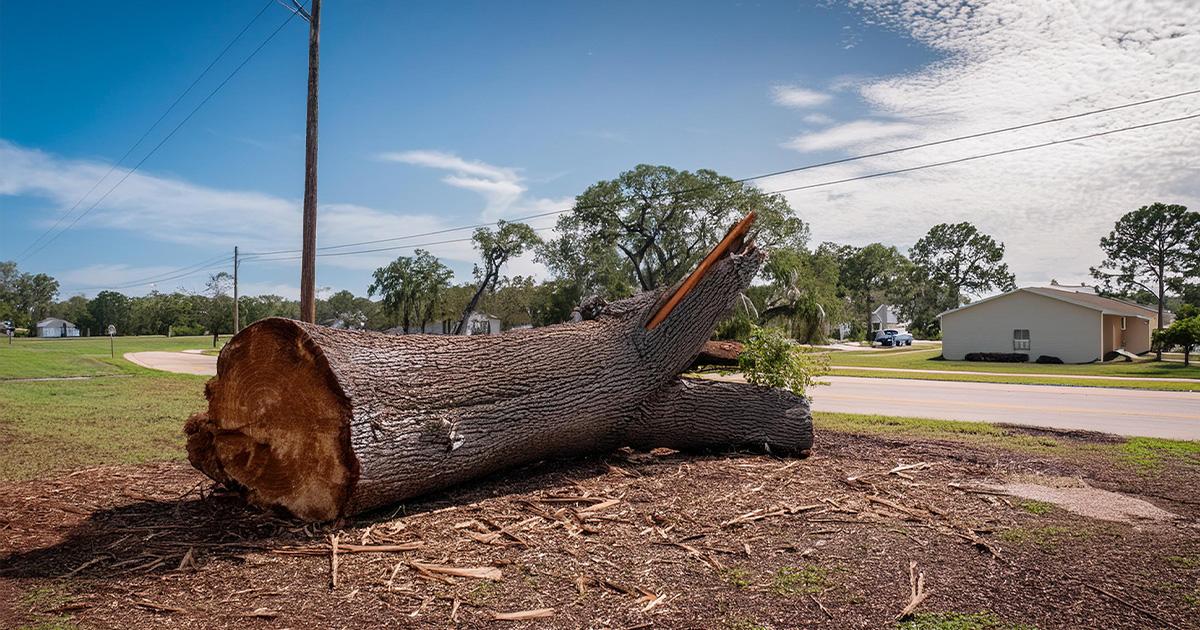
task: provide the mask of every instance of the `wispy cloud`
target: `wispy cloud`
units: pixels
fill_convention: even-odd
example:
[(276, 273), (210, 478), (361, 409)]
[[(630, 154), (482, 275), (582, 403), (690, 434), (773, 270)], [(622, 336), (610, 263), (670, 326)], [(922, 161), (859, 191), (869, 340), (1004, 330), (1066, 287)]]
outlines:
[(784, 143), (785, 147), (804, 152), (848, 148), (858, 146), (868, 142), (912, 134), (917, 129), (916, 125), (900, 122), (888, 122), (872, 120), (860, 120), (839, 125), (817, 132), (797, 136)]
[(801, 117), (803, 122), (814, 125), (826, 125), (835, 122), (833, 118), (827, 115), (820, 113), (811, 113)]
[(446, 184), (478, 193), (487, 201), (482, 215), (491, 220), (508, 217), (527, 189), (523, 178), (517, 169), (492, 165), (484, 162), (464, 159), (452, 153), (428, 150), (414, 150), (410, 151), (381, 153), (378, 157), (383, 160), (415, 165), (450, 172), (441, 179)]
[[(940, 60), (911, 72), (887, 77), (845, 77), (829, 85), (862, 98), (873, 118), (899, 122), (882, 125), (859, 121), (791, 139), (787, 144), (802, 151), (824, 148), (856, 152), (872, 147), (912, 144), (1039, 120), (1191, 89), (1200, 84), (1200, 29), (1194, 0), (1092, 1), (1083, 9), (1076, 3), (1017, 0), (983, 4), (970, 0), (858, 0), (866, 22), (887, 24), (942, 54)], [(1020, 282), (1078, 281), (1102, 258), (1097, 243), (1121, 214), (1158, 199), (1200, 207), (1200, 166), (1193, 147), (1200, 146), (1200, 124), (1190, 121), (1016, 154), (789, 194), (793, 208), (819, 207), (821, 212), (807, 213), (816, 239), (864, 244), (878, 239), (908, 247), (934, 223), (968, 220), (1006, 243), (1008, 259)], [(1194, 113), (1200, 98), (1188, 97), (1128, 110), (816, 170), (763, 183), (766, 188), (782, 188), (925, 164)]]
[(826, 93), (813, 90), (794, 85), (777, 85), (772, 88), (772, 99), (778, 105), (799, 109), (809, 108), (821, 105), (829, 101), (833, 97)]
[(486, 203), (481, 215), (489, 221), (539, 213), (569, 207), (573, 201), (569, 198), (555, 199), (524, 196), (528, 189), (525, 178), (519, 169), (492, 165), (481, 161), (464, 159), (453, 153), (428, 150), (412, 150), (410, 151), (382, 153), (378, 157), (384, 160), (449, 171), (441, 180), (448, 185), (472, 191), (482, 196)]
[[(242, 190), (229, 190), (198, 185), (178, 178), (138, 170), (81, 221), (79, 226), (115, 229), (155, 241), (226, 251), (239, 244), (243, 253), (299, 248), (301, 200)], [(71, 207), (110, 168), (108, 164), (87, 160), (72, 160), (0, 140), (0, 196), (24, 196), (45, 199), (51, 204), (44, 212), (28, 215), (38, 228), (49, 228), (56, 216)], [(459, 224), (444, 216), (401, 213), (353, 204), (330, 202), (320, 204), (318, 246), (324, 246), (444, 230)], [(177, 268), (170, 266), (134, 266), (116, 263), (99, 263), (71, 270), (53, 270), (67, 292), (82, 287), (122, 285)], [(459, 175), (453, 176), (458, 185), (476, 186), (481, 193), (497, 194), (486, 187), (491, 183), (499, 188), (517, 171), (431, 154), (424, 156), (429, 163), (453, 166)], [(321, 266), (369, 271), (409, 251), (402, 250), (347, 256), (321, 257)], [(448, 261), (464, 262), (466, 270), (477, 256), (470, 241), (431, 245), (425, 248)], [(385, 247), (469, 238), (470, 230), (431, 237), (402, 240), (375, 245)], [(273, 269), (294, 266), (295, 260), (259, 260), (246, 269), (248, 282), (255, 282), (253, 269)], [(566, 207), (570, 200), (522, 200), (522, 208)], [(158, 287), (163, 290), (199, 285), (197, 278), (186, 278)], [(128, 172), (118, 168), (98, 190), (105, 190)], [(523, 273), (545, 273), (531, 262), (522, 264)], [(149, 285), (127, 289), (130, 294), (147, 292)], [(89, 206), (99, 193), (93, 193), (77, 212)], [(194, 260), (178, 260), (173, 265), (189, 264)], [(113, 251), (114, 258), (120, 259), (121, 252)], [(534, 225), (546, 225), (552, 218)]]

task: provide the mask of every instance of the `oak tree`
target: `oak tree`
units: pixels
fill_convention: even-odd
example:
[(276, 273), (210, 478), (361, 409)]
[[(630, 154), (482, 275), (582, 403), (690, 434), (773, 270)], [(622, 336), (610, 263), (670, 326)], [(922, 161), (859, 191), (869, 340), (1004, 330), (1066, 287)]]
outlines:
[[(756, 215), (757, 243), (769, 248), (803, 247), (808, 238), (808, 226), (797, 217), (782, 196), (767, 194), (752, 186), (704, 169), (693, 172), (642, 164), (611, 179), (595, 183), (578, 196), (572, 210), (559, 218), (557, 228), (562, 237), (543, 249), (543, 259), (561, 276), (587, 277), (587, 265), (595, 265), (595, 271), (600, 277), (623, 273), (630, 284), (644, 290), (669, 285), (681, 279), (692, 266), (725, 235), (725, 228), (752, 210)], [(601, 284), (610, 289), (615, 283), (611, 279), (591, 278), (589, 291)]]
[(394, 324), (398, 323), (406, 334), (416, 325), (417, 330), (423, 330), (426, 323), (432, 320), (443, 294), (450, 285), (453, 272), (426, 250), (416, 249), (413, 256), (401, 256), (386, 266), (376, 269), (373, 275), (373, 281), (368, 290), (368, 296), (381, 295), (383, 308)]
[(976, 296), (992, 290), (1008, 291), (1015, 288), (1014, 276), (1003, 261), (1005, 246), (990, 236), (981, 232), (968, 221), (954, 224), (939, 224), (932, 227), (925, 236), (918, 240), (910, 250), (909, 255), (912, 262), (923, 269), (930, 280), (952, 289), (959, 304), (965, 294)]
[(473, 235), (473, 241), (482, 258), (482, 265), (476, 265), (474, 271), (478, 284), (475, 292), (464, 308), (458, 325), (455, 330), (455, 334), (466, 334), (468, 321), (485, 292), (494, 291), (500, 279), (500, 270), (510, 259), (521, 255), (541, 242), (532, 228), (523, 223), (499, 221), (495, 230), (488, 228), (478, 228)]
[[(1113, 293), (1127, 294), (1140, 289), (1147, 291), (1157, 297), (1157, 329), (1163, 329), (1163, 313), (1168, 286), (1200, 275), (1200, 214), (1177, 204), (1154, 203), (1126, 214), (1117, 221), (1112, 231), (1099, 242), (1106, 256), (1100, 266), (1091, 268), (1091, 275), (1101, 282), (1104, 289)], [(1156, 354), (1161, 361), (1161, 347)]]

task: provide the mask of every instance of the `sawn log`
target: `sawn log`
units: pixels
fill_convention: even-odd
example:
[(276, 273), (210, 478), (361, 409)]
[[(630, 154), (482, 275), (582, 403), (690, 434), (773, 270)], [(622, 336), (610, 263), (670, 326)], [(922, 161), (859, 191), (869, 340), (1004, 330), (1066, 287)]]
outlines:
[(649, 292), (605, 306), (592, 320), (485, 336), (390, 335), (333, 329), (277, 317), (257, 322), (236, 335), (220, 353), (217, 375), (206, 385), (208, 411), (191, 416), (186, 425), (188, 457), (194, 466), (213, 479), (241, 492), (251, 503), (313, 521), (331, 520), (390, 504), (526, 462), (628, 446), (690, 449), (744, 445), (763, 447), (777, 453), (807, 454), (813, 440), (807, 401), (787, 392), (753, 386), (679, 378), (766, 257), (762, 251), (740, 242), (717, 259), (655, 329), (645, 327), (671, 293)]

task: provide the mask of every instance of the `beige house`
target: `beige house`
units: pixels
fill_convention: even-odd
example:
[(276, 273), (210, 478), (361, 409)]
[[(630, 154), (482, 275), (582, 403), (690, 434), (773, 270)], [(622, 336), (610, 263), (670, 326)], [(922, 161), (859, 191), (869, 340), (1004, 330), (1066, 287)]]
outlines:
[(1027, 353), (1031, 361), (1041, 356), (1056, 357), (1066, 363), (1085, 363), (1098, 360), (1119, 349), (1137, 355), (1151, 350), (1151, 331), (1157, 327), (1156, 310), (1119, 300), (1102, 297), (1093, 293), (1055, 288), (1028, 287), (984, 299), (939, 315), (943, 339), (943, 356), (950, 360), (963, 360), (968, 353)]

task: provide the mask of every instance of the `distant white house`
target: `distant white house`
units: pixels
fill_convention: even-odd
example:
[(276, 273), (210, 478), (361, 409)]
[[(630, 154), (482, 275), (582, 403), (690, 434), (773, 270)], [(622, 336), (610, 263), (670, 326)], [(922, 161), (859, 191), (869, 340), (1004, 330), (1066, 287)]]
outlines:
[(1032, 361), (1041, 356), (1054, 357), (1066, 363), (1084, 363), (1104, 359), (1114, 351), (1121, 350), (1133, 354), (1142, 354), (1150, 350), (1151, 331), (1156, 328), (1157, 314), (1155, 309), (1096, 295), (1093, 290), (1074, 291), (1060, 285), (1056, 287), (1026, 287), (981, 300), (940, 314), (944, 358), (951, 360), (963, 360), (968, 353), (1028, 354)]
[[(496, 316), (477, 311), (472, 313), (467, 320), (467, 330), (462, 334), (473, 335), (499, 334), (501, 330), (501, 320)], [(428, 324), (425, 329), (425, 334), (449, 334), (454, 328), (458, 321), (447, 321)]]
[[(492, 315), (475, 311), (468, 319), (468, 327), (464, 334), (468, 335), (497, 334), (501, 333), (501, 320)], [(460, 320), (443, 319), (439, 321), (429, 322), (416, 333), (421, 334), (447, 335), (452, 334)], [(390, 334), (406, 334), (401, 326), (383, 331)]]
[(80, 330), (72, 323), (62, 319), (50, 317), (36, 323), (36, 336), (44, 338), (69, 337), (80, 337)]
[(870, 330), (872, 333), (891, 328), (903, 328), (899, 313), (898, 307), (884, 304), (876, 308), (870, 315)]

